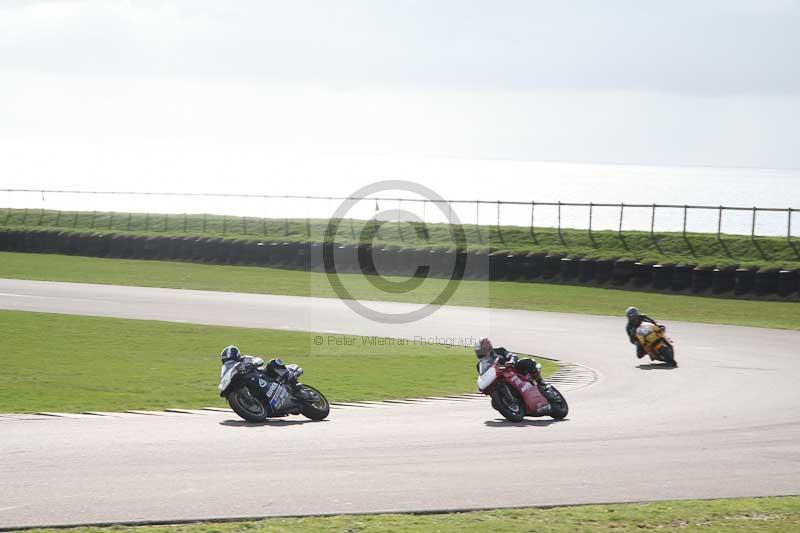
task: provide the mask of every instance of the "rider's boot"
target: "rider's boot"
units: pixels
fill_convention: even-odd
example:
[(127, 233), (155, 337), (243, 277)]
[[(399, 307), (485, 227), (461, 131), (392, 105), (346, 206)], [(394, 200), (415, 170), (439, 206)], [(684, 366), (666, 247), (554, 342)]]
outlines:
[(539, 371), (537, 371), (531, 375), (530, 381), (537, 386), (539, 390), (546, 398), (550, 399), (551, 393), (551, 387), (544, 379)]

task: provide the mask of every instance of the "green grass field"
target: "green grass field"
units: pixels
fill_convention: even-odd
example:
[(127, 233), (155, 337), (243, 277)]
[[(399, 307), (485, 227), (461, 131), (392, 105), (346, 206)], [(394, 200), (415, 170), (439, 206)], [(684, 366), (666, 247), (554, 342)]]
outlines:
[[(475, 359), (471, 348), (413, 344), (378, 345), (370, 343), (370, 338), (323, 334), (323, 345), (314, 344), (314, 333), (207, 326), (160, 322), (7, 311), (0, 311), (0, 327), (6, 347), (15, 347), (14, 354), (4, 358), (0, 378), (0, 412), (30, 412), (43, 411), (76, 412), (87, 410), (112, 411), (177, 407), (225, 406), (217, 391), (220, 367), (219, 353), (226, 345), (237, 344), (243, 351), (267, 358), (276, 354), (286, 361), (299, 363), (306, 371), (303, 380), (323, 391), (330, 401), (379, 400), (457, 394), (475, 391)], [(546, 373), (552, 373), (556, 367), (552, 362), (542, 361)], [(439, 371), (420, 373), (418, 369), (435, 364)], [(353, 344), (343, 345), (344, 339), (349, 339)]]
[[(157, 526), (67, 529), (84, 533), (124, 532), (129, 533), (231, 533), (240, 532), (265, 533), (290, 531), (299, 533), (336, 532), (360, 533), (389, 531), (396, 532), (509, 532), (530, 531), (560, 533), (585, 532), (590, 533), (601, 532), (682, 531), (715, 533), (728, 532), (768, 532), (783, 533), (800, 530), (800, 496), (716, 500), (674, 501), (638, 504), (597, 505), (543, 509), (530, 508), (428, 515), (400, 514), (372, 515), (344, 515), (324, 517), (282, 518), (243, 522), (201, 523)], [(36, 529), (31, 532), (60, 531), (66, 530)]]
[[(722, 235), (719, 240), (714, 233), (656, 233), (654, 238), (648, 232), (624, 231), (621, 236), (615, 231), (594, 231), (563, 229), (560, 235), (555, 228), (534, 228), (533, 234), (529, 227), (488, 225), (484, 226), (464, 225), (463, 229), (468, 248), (500, 251), (564, 253), (572, 257), (632, 259), (656, 263), (668, 262), (713, 266), (756, 266), (764, 268), (800, 268), (800, 240), (789, 241), (784, 237), (758, 237), (754, 240), (743, 235)], [(234, 238), (287, 242), (324, 242), (329, 221), (325, 219), (266, 219), (209, 215), (177, 215), (98, 212), (64, 212), (32, 209), (0, 209), (0, 227), (12, 229), (57, 228), (72, 231), (110, 232), (161, 235), (222, 236)], [(372, 221), (346, 219), (341, 221), (336, 239), (340, 243), (368, 242), (406, 247), (434, 247), (453, 248), (451, 228), (448, 224), (384, 223), (380, 228)]]
[[(661, 320), (676, 320), (790, 329), (800, 329), (800, 304), (792, 302), (771, 302), (738, 300), (535, 283), (463, 281), (448, 303), (458, 305), (621, 316), (628, 306), (636, 305), (649, 315)], [(84, 257), (0, 252), (0, 277), (8, 278), (97, 283), (306, 296), (337, 297), (324, 274), (291, 270), (194, 264), (190, 263), (92, 258)], [(368, 300), (381, 300), (411, 302), (430, 302), (444, 287), (446, 280), (428, 279), (418, 288), (408, 293), (388, 293), (375, 288), (365, 276), (345, 273), (342, 277), (354, 298)]]

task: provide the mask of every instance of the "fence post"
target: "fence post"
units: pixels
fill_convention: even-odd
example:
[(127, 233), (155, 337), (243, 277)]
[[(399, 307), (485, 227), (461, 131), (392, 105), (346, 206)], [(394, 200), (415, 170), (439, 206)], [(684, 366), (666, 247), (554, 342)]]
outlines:
[(452, 203), (449, 201), (447, 202), (448, 206), (448, 228), (451, 239), (453, 239), (454, 234), (452, 224)]
[(149, 231), (149, 221), (150, 217), (149, 213), (146, 213), (145, 227), (145, 231)]
[(721, 240), (721, 226), (722, 220), (723, 208), (720, 204), (718, 212), (718, 220), (717, 237), (717, 241)]
[(753, 210), (751, 228), (751, 240), (754, 240), (755, 234), (756, 217), (757, 209), (754, 205)]
[(536, 240), (535, 234), (534, 223), (534, 221), (535, 201), (531, 201), (531, 216), (530, 229), (531, 235), (534, 241)]
[(247, 222), (247, 218), (248, 217), (244, 216), (242, 218), (243, 231), (246, 236), (248, 233)]
[(222, 232), (224, 236), (225, 235), (227, 231), (227, 216), (225, 215), (223, 215), (223, 221), (222, 219), (223, 225)]
[(561, 229), (561, 203), (562, 202), (558, 201), (557, 206), (557, 234), (560, 242), (563, 244), (564, 242)]
[(404, 242), (404, 237), (402, 229), (403, 229), (402, 222), (402, 198), (398, 198), (398, 219), (397, 223), (398, 235), (401, 242)]
[(204, 211), (203, 215), (202, 224), (202, 231), (205, 235), (207, 228), (207, 215)]
[(619, 223), (618, 234), (621, 239), (622, 237), (623, 218), (624, 216), (624, 202), (620, 204), (620, 212)]
[(26, 224), (27, 220), (28, 213), (29, 209), (27, 208), (25, 208), (23, 214), (22, 224), (23, 226)]
[(39, 217), (37, 224), (37, 226), (41, 226), (43, 222), (44, 209), (42, 208), (40, 208), (40, 212)]
[(499, 233), (500, 227), (500, 209), (501, 201), (499, 200), (497, 200), (497, 223), (496, 223), (498, 231)]
[(655, 241), (654, 232), (654, 223), (655, 219), (656, 207), (657, 207), (655, 203), (652, 204), (651, 213), (651, 220), (650, 231), (651, 239)]
[(129, 212), (127, 223), (127, 231), (130, 231), (132, 226), (132, 214), (133, 213)]
[(266, 218), (264, 217), (261, 218), (262, 224), (262, 232), (263, 236), (266, 236), (267, 234)]
[(94, 229), (96, 218), (97, 212), (96, 210), (92, 212), (92, 216), (90, 222), (90, 229)]
[(687, 219), (687, 214), (688, 206), (684, 204), (683, 211), (683, 222), (682, 235), (685, 240), (686, 235)]
[(188, 229), (188, 216), (185, 212), (184, 214), (183, 217), (183, 232), (186, 233), (187, 233)]
[(74, 230), (77, 226), (78, 213), (79, 212), (75, 211), (73, 213), (73, 222), (72, 226)]
[(288, 236), (289, 232), (288, 221), (288, 217), (285, 217), (284, 222), (284, 236)]
[(480, 201), (478, 200), (476, 200), (476, 221), (475, 223), (476, 231), (480, 232), (479, 231), (479, 209)]
[(589, 204), (589, 214), (588, 231), (589, 239), (592, 240), (593, 238), (592, 232), (593, 212), (593, 204), (591, 201)]
[(531, 234), (535, 233), (534, 232), (533, 225), (533, 211), (536, 206), (536, 201), (535, 203), (532, 199), (531, 201)]
[(788, 214), (787, 235), (787, 240), (791, 245), (791, 240), (792, 218), (792, 213), (793, 209), (791, 208), (792, 207), (788, 208)]
[(112, 230), (113, 228), (114, 215), (114, 211), (111, 211), (109, 214), (109, 223), (108, 230)]
[(168, 230), (168, 221), (169, 215), (165, 213), (164, 215), (163, 226), (163, 232), (167, 232)]

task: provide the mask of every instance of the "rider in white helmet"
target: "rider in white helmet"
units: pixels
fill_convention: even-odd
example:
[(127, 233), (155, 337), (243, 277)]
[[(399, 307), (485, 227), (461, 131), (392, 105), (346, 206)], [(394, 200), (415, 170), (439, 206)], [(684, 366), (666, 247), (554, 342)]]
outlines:
[(547, 386), (539, 370), (540, 366), (535, 360), (529, 358), (521, 359), (515, 354), (502, 347), (494, 348), (490, 340), (486, 337), (482, 337), (475, 341), (473, 348), (478, 359), (477, 368), (479, 374), (483, 374), (487, 369), (491, 367), (496, 360), (513, 363), (517, 371), (521, 374), (530, 374), (531, 380), (541, 388), (546, 388)]
[(256, 367), (263, 369), (267, 376), (277, 379), (286, 377), (286, 382), (291, 386), (297, 385), (297, 379), (291, 373), (287, 376), (287, 368), (285, 363), (279, 358), (270, 359), (266, 364), (263, 358), (255, 356), (242, 354), (239, 348), (233, 344), (223, 349), (220, 355), (222, 365), (221, 376), (225, 373), (230, 366), (240, 362), (246, 362), (251, 364)]

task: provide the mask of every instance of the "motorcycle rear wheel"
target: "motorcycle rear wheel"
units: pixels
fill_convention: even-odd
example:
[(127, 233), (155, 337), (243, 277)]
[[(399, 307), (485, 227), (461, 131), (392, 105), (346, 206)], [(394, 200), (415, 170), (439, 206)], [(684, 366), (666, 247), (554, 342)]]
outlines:
[(310, 386), (303, 384), (298, 387), (305, 398), (298, 398), (301, 404), (301, 414), (306, 417), (312, 420), (317, 421), (325, 419), (329, 415), (330, 409), (330, 404), (324, 395), (316, 389)]
[(492, 403), (500, 413), (511, 422), (518, 423), (524, 421), (525, 411), (525, 405), (523, 400), (518, 391), (503, 381), (495, 387), (492, 393)]
[(231, 407), (240, 417), (249, 422), (264, 422), (268, 417), (268, 413), (265, 405), (260, 401), (252, 396), (246, 386), (227, 394), (226, 399)]

